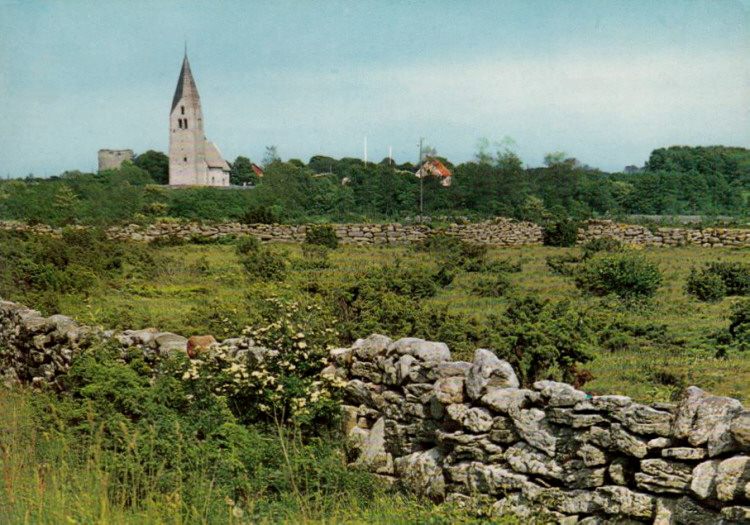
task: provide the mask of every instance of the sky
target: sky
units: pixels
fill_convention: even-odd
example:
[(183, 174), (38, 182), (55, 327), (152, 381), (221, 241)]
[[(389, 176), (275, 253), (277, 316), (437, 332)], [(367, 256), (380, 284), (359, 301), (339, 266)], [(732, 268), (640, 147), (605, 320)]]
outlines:
[(473, 160), (480, 139), (511, 146), (528, 166), (541, 166), (546, 153), (561, 152), (609, 172), (644, 163), (653, 149), (675, 145), (717, 145), (750, 147), (750, 0), (517, 0), (355, 0), (195, 1), (189, 0), (0, 0), (0, 176), (55, 175), (67, 170), (95, 171), (100, 148), (168, 151), (169, 113), (185, 47), (202, 100), (205, 133), (231, 162), (240, 154), (260, 163), (267, 146), (274, 145), (283, 159), (298, 158), (306, 161), (313, 155), (362, 158), (366, 136), (369, 160), (381, 161), (391, 149), (396, 162), (417, 161), (419, 138), (455, 163)]

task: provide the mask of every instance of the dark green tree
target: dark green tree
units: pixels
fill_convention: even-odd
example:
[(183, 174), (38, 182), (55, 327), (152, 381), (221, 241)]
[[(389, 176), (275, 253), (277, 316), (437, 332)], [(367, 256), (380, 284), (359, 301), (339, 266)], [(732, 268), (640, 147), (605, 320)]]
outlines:
[(169, 157), (160, 151), (149, 150), (135, 157), (133, 164), (137, 167), (147, 171), (156, 184), (168, 184), (169, 174)]

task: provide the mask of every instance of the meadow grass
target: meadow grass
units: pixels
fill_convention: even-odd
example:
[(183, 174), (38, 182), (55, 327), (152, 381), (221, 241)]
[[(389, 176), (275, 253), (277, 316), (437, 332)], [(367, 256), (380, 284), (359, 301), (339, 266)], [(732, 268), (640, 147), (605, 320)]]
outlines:
[[(40, 428), (33, 398), (35, 392), (20, 390), (10, 391), (3, 389), (0, 393), (0, 412), (3, 426), (0, 435), (0, 452), (2, 460), (2, 484), (0, 490), (0, 523), (11, 525), (22, 524), (103, 524), (226, 525), (283, 523), (288, 524), (424, 524), (436, 525), (493, 523), (499, 525), (520, 525), (521, 521), (512, 516), (489, 517), (490, 505), (469, 510), (448, 504), (438, 505), (405, 493), (375, 489), (369, 498), (343, 493), (334, 498), (319, 489), (302, 493), (252, 494), (238, 508), (232, 499), (215, 486), (210, 469), (200, 464), (179, 464), (179, 459), (171, 458), (180, 475), (166, 478), (174, 481), (165, 485), (163, 472), (146, 470), (138, 474), (138, 479), (122, 479), (122, 466), (128, 464), (137, 465), (143, 458), (137, 458), (136, 447), (126, 447), (113, 454), (103, 446), (101, 432), (94, 430), (83, 442), (74, 441), (66, 428)], [(298, 460), (292, 440), (284, 442), (293, 462)], [(377, 477), (362, 473), (363, 479), (378, 485)], [(313, 463), (311, 468), (323, 468), (325, 463)], [(270, 436), (271, 446), (281, 443)], [(130, 436), (132, 442), (139, 436)]]
[[(685, 284), (691, 268), (713, 260), (746, 261), (750, 251), (743, 248), (704, 248), (692, 246), (669, 248), (644, 248), (639, 251), (645, 258), (658, 264), (664, 275), (663, 285), (648, 305), (626, 304), (612, 298), (592, 297), (576, 289), (571, 278), (555, 274), (545, 265), (546, 256), (580, 252), (579, 248), (526, 247), (494, 248), (488, 253), (491, 260), (509, 259), (522, 262), (522, 272), (508, 274), (515, 294), (534, 294), (553, 300), (569, 300), (578, 308), (599, 316), (619, 316), (633, 323), (666, 325), (665, 340), (639, 340), (639, 345), (619, 350), (599, 350), (586, 366), (595, 377), (585, 388), (597, 393), (629, 395), (640, 401), (666, 401), (681, 388), (691, 383), (721, 395), (729, 395), (746, 402), (750, 399), (750, 355), (730, 351), (726, 358), (717, 359), (707, 336), (726, 326), (731, 306), (739, 298), (729, 297), (717, 303), (702, 303), (685, 293)], [(110, 286), (96, 288), (84, 302), (77, 297), (61, 298), (62, 311), (84, 322), (112, 327), (131, 328), (151, 326), (187, 335), (206, 331), (202, 307), (212, 303), (231, 320), (230, 328), (238, 329), (248, 320), (242, 306), (247, 297), (261, 290), (294, 296), (305, 283), (318, 282), (328, 285), (341, 285), (354, 279), (358, 272), (388, 264), (436, 271), (440, 263), (432, 254), (419, 252), (405, 246), (360, 247), (344, 246), (330, 253), (330, 267), (316, 270), (293, 270), (286, 282), (249, 283), (231, 245), (186, 245), (158, 250), (172, 261), (153, 277), (146, 279), (121, 279)], [(503, 297), (479, 297), (472, 292), (473, 285), (487, 275), (461, 272), (451, 284), (441, 289), (435, 297), (424, 299), (428, 305), (447, 308), (448, 312), (476, 319), (503, 312), (509, 300)], [(294, 245), (276, 245), (273, 249), (301, 259), (301, 247)], [(471, 359), (471, 355), (457, 353), (458, 358)]]

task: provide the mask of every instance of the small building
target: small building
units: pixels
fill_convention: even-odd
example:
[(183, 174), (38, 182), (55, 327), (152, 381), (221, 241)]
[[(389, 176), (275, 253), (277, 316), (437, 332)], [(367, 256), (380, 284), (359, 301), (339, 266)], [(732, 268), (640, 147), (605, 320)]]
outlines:
[(202, 109), (196, 84), (192, 75), (187, 55), (185, 54), (170, 113), (169, 185), (192, 185), (229, 186), (230, 167), (215, 144), (207, 140), (204, 134)]
[(98, 152), (98, 171), (116, 169), (120, 168), (123, 162), (127, 160), (132, 160), (134, 156), (133, 150), (128, 149), (122, 150), (100, 149)]

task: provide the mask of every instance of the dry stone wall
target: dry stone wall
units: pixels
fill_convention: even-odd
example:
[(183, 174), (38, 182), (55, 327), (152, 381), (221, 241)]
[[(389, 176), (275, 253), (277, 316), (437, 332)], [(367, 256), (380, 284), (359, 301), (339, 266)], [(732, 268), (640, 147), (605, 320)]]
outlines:
[[(473, 362), (453, 361), (447, 345), (408, 337), (395, 341), (381, 335), (373, 335), (347, 348), (330, 351), (330, 366), (322, 372), (344, 380), (343, 429), (352, 447), (352, 464), (430, 499), (468, 504), (489, 504), (495, 514), (511, 513), (528, 520), (544, 515), (554, 523), (590, 525), (650, 523), (659, 525), (750, 524), (750, 412), (734, 399), (715, 396), (691, 386), (680, 404), (638, 404), (623, 396), (592, 396), (563, 383), (541, 381), (522, 389), (512, 367), (489, 350), (477, 349)], [(186, 350), (186, 337), (153, 329), (113, 332), (79, 325), (73, 319), (60, 315), (46, 316), (14, 302), (0, 301), (0, 373), (6, 384), (20, 383), (65, 388), (65, 374), (80, 351), (96, 341), (107, 340), (127, 353), (139, 348), (149, 359)], [(274, 354), (255, 347), (249, 338), (234, 338), (222, 342), (231, 355), (266, 359)]]
[(528, 389), (521, 388), (512, 367), (489, 350), (477, 349), (473, 362), (452, 361), (446, 344), (410, 338), (394, 341), (375, 334), (331, 355), (334, 364), (324, 372), (347, 379), (344, 429), (360, 454), (354, 462), (434, 500), (448, 500), (468, 504), (482, 499), (490, 503), (495, 513), (513, 513), (523, 518), (545, 514), (555, 523), (578, 524), (640, 523), (692, 525), (750, 523), (750, 412), (734, 399), (713, 396), (693, 386), (680, 404), (640, 405), (623, 396), (592, 396), (563, 383), (541, 380)]
[[(428, 235), (440, 232), (455, 236), (467, 242), (503, 247), (508, 246), (539, 245), (543, 243), (543, 227), (529, 222), (519, 222), (503, 218), (499, 218), (489, 221), (465, 224), (453, 224), (443, 228), (432, 228), (424, 225), (384, 224), (332, 224), (341, 243), (351, 245), (386, 245), (409, 244), (422, 241)], [(627, 244), (650, 246), (664, 246), (697, 245), (707, 247), (736, 246), (750, 246), (750, 230), (721, 228), (692, 229), (688, 228), (658, 228), (653, 230), (643, 226), (622, 224), (607, 220), (592, 220), (579, 230), (579, 244), (601, 237), (616, 238)], [(231, 235), (252, 235), (266, 242), (291, 243), (303, 243), (308, 225), (256, 224), (248, 225), (236, 223), (209, 224), (162, 222), (145, 226), (136, 224), (113, 227), (108, 230), (110, 238), (146, 241), (166, 237), (188, 238), (193, 237), (219, 238)], [(28, 225), (24, 223), (7, 221), (0, 223), (0, 229), (19, 229), (55, 235), (61, 231), (46, 225)]]

